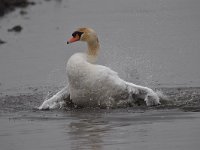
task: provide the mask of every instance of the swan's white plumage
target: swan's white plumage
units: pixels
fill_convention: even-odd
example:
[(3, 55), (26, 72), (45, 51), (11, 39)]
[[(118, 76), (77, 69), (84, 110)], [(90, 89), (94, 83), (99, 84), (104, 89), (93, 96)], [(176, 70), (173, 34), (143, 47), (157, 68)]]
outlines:
[[(81, 106), (88, 107), (92, 106), (111, 107), (124, 102), (133, 102), (136, 100), (141, 99), (145, 101), (147, 106), (160, 104), (158, 95), (151, 89), (149, 88), (133, 84), (125, 81), (120, 78), (116, 72), (107, 67), (91, 63), (94, 58), (99, 47), (99, 45), (95, 46), (96, 42), (98, 45), (98, 39), (95, 32), (93, 30), (86, 28), (84, 35), (87, 36), (85, 37), (81, 36), (80, 40), (88, 42), (88, 53), (77, 53), (71, 56), (68, 62), (66, 67), (68, 80), (70, 84), (51, 98), (45, 101), (38, 109), (43, 109), (61, 107), (65, 102), (63, 100), (70, 96), (70, 98), (75, 105)], [(86, 38), (86, 37), (89, 39), (89, 43)], [(82, 29), (79, 30), (82, 31)]]
[(87, 57), (85, 54), (81, 53), (77, 53), (72, 56), (69, 60), (67, 64), (67, 72), (69, 83), (70, 96), (73, 102), (77, 104), (77, 105), (86, 106), (92, 105), (93, 106), (102, 105), (100, 106), (106, 105), (106, 103), (109, 99), (113, 99), (118, 95), (121, 93), (124, 93), (124, 91), (128, 92), (127, 90), (127, 86), (124, 81), (119, 78), (116, 72), (113, 71), (107, 67), (99, 65), (92, 64), (87, 61)]

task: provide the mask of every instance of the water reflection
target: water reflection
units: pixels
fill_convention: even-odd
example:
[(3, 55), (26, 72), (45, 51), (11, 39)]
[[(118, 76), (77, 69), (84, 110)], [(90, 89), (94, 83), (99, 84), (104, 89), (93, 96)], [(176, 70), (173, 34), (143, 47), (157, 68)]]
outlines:
[(80, 111), (81, 112), (76, 112), (71, 115), (76, 118), (75, 119), (75, 120), (70, 123), (69, 126), (70, 130), (69, 135), (70, 133), (71, 147), (72, 150), (82, 149), (86, 149), (99, 150), (103, 149), (104, 141), (103, 142), (103, 137), (110, 129), (109, 124), (108, 126), (109, 122), (108, 120), (107, 122), (103, 116), (104, 114), (93, 112), (95, 113), (90, 113), (84, 112), (84, 113)]

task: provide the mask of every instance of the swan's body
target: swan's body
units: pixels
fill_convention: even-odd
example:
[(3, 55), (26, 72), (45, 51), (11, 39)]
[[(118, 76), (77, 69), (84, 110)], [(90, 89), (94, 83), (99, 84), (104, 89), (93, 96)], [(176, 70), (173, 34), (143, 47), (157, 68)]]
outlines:
[(85, 106), (95, 106), (99, 105), (101, 106), (105, 105), (106, 107), (108, 101), (111, 102), (110, 100), (113, 99), (117, 97), (123, 99), (123, 96), (127, 96), (125, 97), (128, 98), (128, 94), (127, 87), (123, 81), (117, 75), (117, 73), (104, 66), (91, 64), (86, 59), (88, 58), (82, 53), (77, 53), (70, 58), (67, 65), (67, 71), (69, 82), (70, 96), (73, 102), (78, 105)]
[(139, 86), (125, 81), (119, 78), (118, 74), (109, 68), (101, 65), (94, 64), (99, 50), (99, 44), (98, 39), (96, 34), (93, 29), (87, 28), (80, 28), (72, 34), (73, 38), (69, 39), (68, 44), (79, 40), (87, 42), (88, 46), (88, 50), (87, 53), (77, 53), (71, 56), (68, 62), (66, 67), (68, 80), (70, 84), (51, 98), (45, 101), (38, 109), (43, 109), (61, 107), (65, 103), (64, 100), (71, 100), (75, 105), (83, 107), (99, 106), (104, 107), (110, 107), (118, 105), (123, 103), (125, 104), (129, 103), (133, 103), (138, 100), (144, 100), (148, 106), (160, 104), (158, 95), (151, 89), (146, 87)]

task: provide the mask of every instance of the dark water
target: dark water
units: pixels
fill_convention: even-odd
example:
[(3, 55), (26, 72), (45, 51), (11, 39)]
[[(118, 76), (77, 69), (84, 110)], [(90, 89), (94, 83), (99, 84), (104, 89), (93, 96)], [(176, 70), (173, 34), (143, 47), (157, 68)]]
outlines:
[[(200, 18), (200, 2), (196, 0), (102, 0), (97, 1), (85, 0), (56, 0), (46, 1), (38, 0), (35, 6), (22, 10), (28, 13), (21, 16), (19, 9), (0, 19), (0, 39), (7, 42), (0, 45), (0, 149), (7, 150), (29, 150), (33, 149), (50, 150), (76, 149), (113, 150), (147, 149), (152, 150), (159, 149), (166, 150), (170, 149), (177, 150), (198, 150), (200, 146), (199, 140), (200, 134), (200, 62), (199, 58), (200, 54)], [(85, 44), (78, 43), (70, 46), (66, 46), (66, 41), (76, 27), (89, 26), (95, 29), (98, 33), (101, 44), (101, 51), (98, 63), (108, 66), (119, 73), (122, 78), (135, 83), (159, 89), (170, 99), (158, 107), (135, 107), (120, 109), (72, 109), (45, 111), (39, 111), (35, 108), (41, 104), (45, 98), (51, 95), (63, 87), (66, 83), (65, 64), (73, 53), (85, 50)], [(24, 27), (20, 33), (8, 32), (6, 31), (16, 25)]]

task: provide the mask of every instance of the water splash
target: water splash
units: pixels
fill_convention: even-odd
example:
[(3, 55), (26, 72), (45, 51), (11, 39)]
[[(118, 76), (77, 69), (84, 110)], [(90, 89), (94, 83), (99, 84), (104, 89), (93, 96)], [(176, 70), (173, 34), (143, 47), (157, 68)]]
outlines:
[[(119, 101), (116, 105), (112, 105), (112, 107), (106, 107), (109, 108), (121, 108), (125, 109), (129, 108), (134, 109), (142, 109), (140, 110), (147, 109), (179, 109), (183, 111), (187, 111), (198, 112), (200, 111), (200, 87), (185, 87), (183, 88), (161, 88), (156, 90), (156, 92), (159, 96), (161, 99), (161, 105), (152, 107), (146, 107), (145, 104), (146, 103), (137, 105), (139, 104), (132, 103), (128, 101), (124, 102), (125, 101)], [(38, 90), (33, 90), (29, 92), (25, 93), (20, 93), (20, 92), (16, 95), (11, 95), (1, 94), (0, 101), (0, 108), (1, 112), (11, 112), (28, 111), (32, 110), (37, 106), (39, 106), (44, 99), (49, 97), (58, 91), (59, 91), (60, 87), (48, 88), (50, 87), (40, 87), (36, 89)], [(65, 107), (62, 109), (70, 109), (66, 107)], [(27, 88), (30, 89), (30, 87)], [(48, 93), (50, 94), (45, 94)]]

